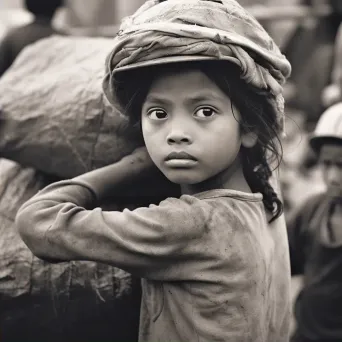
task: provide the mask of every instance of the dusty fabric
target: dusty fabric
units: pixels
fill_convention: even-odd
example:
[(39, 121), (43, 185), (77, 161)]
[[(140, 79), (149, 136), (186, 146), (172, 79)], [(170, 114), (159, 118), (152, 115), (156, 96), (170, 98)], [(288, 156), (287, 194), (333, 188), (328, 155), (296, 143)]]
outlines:
[(69, 262), (57, 264), (51, 264), (43, 261), (34, 256), (21, 239), (16, 229), (14, 221), (18, 208), (41, 189), (52, 181), (51, 177), (45, 175), (30, 168), (25, 168), (9, 160), (0, 159), (0, 317), (0, 341), (5, 342), (22, 341), (53, 342), (68, 341), (137, 341), (138, 333), (140, 294), (140, 286), (138, 280), (132, 279), (131, 275), (114, 267), (92, 262)]
[[(89, 262), (72, 262), (55, 265), (44, 262), (35, 257), (22, 241), (15, 228), (14, 218), (19, 207), (42, 188), (57, 179), (72, 177), (92, 169), (114, 162), (133, 150), (140, 142), (136, 141), (136, 136), (124, 129), (126, 119), (111, 108), (102, 93), (101, 85), (104, 74), (104, 60), (110, 49), (111, 39), (69, 37), (54, 36), (25, 48), (0, 80), (0, 156), (17, 161), (20, 165), (0, 158), (0, 340), (4, 342), (13, 341), (113, 341), (134, 341), (137, 334), (139, 296), (133, 296), (132, 277), (125, 272), (108, 266)], [(146, 179), (141, 183), (127, 186), (109, 203), (111, 208), (135, 207), (145, 201), (151, 203), (157, 191), (162, 199), (170, 194), (170, 183), (155, 173), (153, 179)], [(21, 165), (28, 165), (35, 169), (27, 168)]]
[(270, 100), (276, 114), (282, 127), (284, 103), (282, 95), (282, 85), (290, 73), (290, 65), (271, 38), (258, 22), (234, 0), (211, 1), (207, 0), (173, 0), (160, 3), (156, 0), (149, 0), (134, 14), (123, 21), (118, 34), (113, 42), (113, 49), (106, 61), (107, 74), (103, 84), (104, 90), (110, 102), (114, 105), (116, 104), (115, 93), (113, 82), (115, 75), (121, 68), (145, 61), (152, 61), (171, 56), (188, 56), (209, 57), (219, 60), (227, 60), (236, 64), (241, 68), (241, 77), (261, 91), (271, 94)]
[(127, 120), (119, 113), (114, 111), (104, 98), (101, 85), (104, 74), (104, 62), (111, 46), (111, 39), (53, 36), (26, 47), (20, 54), (11, 67), (0, 79), (0, 156), (10, 159), (38, 170), (64, 178), (72, 177), (90, 170), (116, 161), (133, 150), (137, 145), (135, 138), (123, 129)]
[(91, 185), (71, 180), (51, 185), (24, 204), (17, 216), (18, 228), (28, 246), (40, 257), (59, 261), (77, 259), (96, 260), (117, 266), (143, 278), (143, 295), (140, 330), (140, 341), (180, 341), (287, 342), (289, 337), (290, 299), (290, 274), (286, 230), (283, 216), (270, 225), (267, 221), (261, 195), (223, 189), (206, 191), (192, 196), (183, 194), (179, 199), (170, 198), (156, 205), (121, 212), (83, 209), (96, 206), (96, 200)]

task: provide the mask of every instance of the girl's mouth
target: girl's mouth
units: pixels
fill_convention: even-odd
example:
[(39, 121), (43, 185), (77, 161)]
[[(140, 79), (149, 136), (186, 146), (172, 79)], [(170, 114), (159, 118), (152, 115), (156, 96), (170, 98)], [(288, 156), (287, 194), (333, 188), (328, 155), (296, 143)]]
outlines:
[(171, 152), (165, 159), (165, 164), (170, 167), (177, 168), (189, 168), (194, 166), (198, 163), (197, 159), (193, 156), (183, 151), (179, 151), (181, 152)]
[(167, 161), (175, 159), (179, 160), (183, 159), (194, 160), (192, 161), (197, 161), (197, 159), (195, 157), (188, 153), (183, 151), (179, 151), (181, 152), (171, 152), (165, 159), (165, 161)]
[(172, 159), (165, 161), (165, 164), (170, 167), (175, 168), (189, 168), (195, 166), (197, 163), (197, 161), (190, 159)]

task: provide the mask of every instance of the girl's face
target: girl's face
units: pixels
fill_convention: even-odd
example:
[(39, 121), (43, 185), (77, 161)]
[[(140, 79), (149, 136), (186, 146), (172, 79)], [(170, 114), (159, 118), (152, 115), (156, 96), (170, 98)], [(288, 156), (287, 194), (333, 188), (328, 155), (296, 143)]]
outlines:
[(242, 138), (238, 121), (240, 116), (235, 108), (233, 114), (230, 98), (201, 71), (191, 70), (186, 72), (163, 75), (154, 81), (148, 93), (142, 108), (142, 128), (144, 140), (148, 151), (153, 161), (156, 165), (170, 181), (179, 184), (196, 184), (204, 181), (224, 171), (230, 167), (239, 153)]

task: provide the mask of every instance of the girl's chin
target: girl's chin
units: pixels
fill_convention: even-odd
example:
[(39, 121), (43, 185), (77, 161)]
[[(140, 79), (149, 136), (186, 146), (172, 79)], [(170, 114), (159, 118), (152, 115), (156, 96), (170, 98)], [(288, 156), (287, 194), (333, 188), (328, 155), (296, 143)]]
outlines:
[(192, 185), (200, 183), (206, 180), (207, 178), (194, 172), (189, 172), (189, 170), (184, 170), (179, 169), (175, 170), (164, 172), (164, 174), (168, 179), (170, 181), (177, 184), (182, 185)]

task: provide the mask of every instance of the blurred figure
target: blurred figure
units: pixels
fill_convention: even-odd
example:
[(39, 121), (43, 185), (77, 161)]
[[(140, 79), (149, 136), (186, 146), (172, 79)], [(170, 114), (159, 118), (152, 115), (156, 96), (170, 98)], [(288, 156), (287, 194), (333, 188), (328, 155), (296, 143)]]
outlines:
[(307, 200), (288, 222), (292, 275), (303, 275), (303, 286), (295, 305), (296, 331), (291, 342), (333, 342), (342, 341), (342, 228), (341, 224), (342, 214), (342, 103), (340, 102), (324, 112), (318, 122), (314, 132), (310, 139), (310, 145), (318, 156), (319, 165), (326, 187), (325, 191), (313, 196)]
[(56, 14), (54, 21), (54, 25), (60, 31), (73, 36), (104, 37), (112, 38), (116, 35), (121, 21), (124, 17), (128, 16), (135, 12), (146, 0), (87, 0), (87, 5), (84, 7), (84, 0), (64, 0), (63, 7)]
[[(341, 61), (342, 51), (342, 25), (340, 25), (338, 31), (335, 42), (334, 55), (334, 62), (332, 71), (331, 76), (331, 83), (323, 90), (322, 95), (322, 99), (323, 106), (328, 107), (342, 100), (342, 95), (341, 87), (342, 77), (342, 65)], [(341, 6), (342, 8), (342, 3), (341, 1)], [(341, 7), (341, 13), (342, 9)]]
[(0, 77), (12, 64), (17, 56), (24, 47), (35, 42), (40, 39), (47, 37), (58, 32), (52, 27), (52, 19), (57, 9), (63, 5), (63, 0), (25, 0), (25, 6), (27, 10), (33, 14), (35, 18), (34, 21), (24, 26), (10, 30), (3, 39), (0, 45)]
[(287, 98), (287, 106), (303, 111), (306, 117), (306, 128), (310, 131), (313, 129), (320, 115), (325, 108), (321, 100), (321, 95), (323, 90), (331, 81), (331, 72), (333, 67), (334, 57), (334, 48), (335, 40), (339, 26), (342, 20), (341, 6), (335, 0), (301, 0), (302, 5), (310, 6), (314, 10), (325, 4), (331, 7), (331, 13), (324, 17), (318, 17), (310, 16), (301, 21), (286, 45), (283, 52), (289, 60), (292, 66), (292, 74), (286, 87), (288, 88), (292, 85), (292, 89), (288, 90), (290, 94)]

